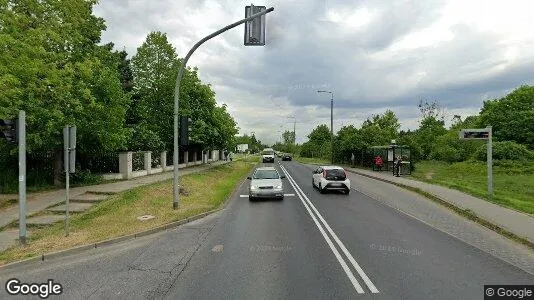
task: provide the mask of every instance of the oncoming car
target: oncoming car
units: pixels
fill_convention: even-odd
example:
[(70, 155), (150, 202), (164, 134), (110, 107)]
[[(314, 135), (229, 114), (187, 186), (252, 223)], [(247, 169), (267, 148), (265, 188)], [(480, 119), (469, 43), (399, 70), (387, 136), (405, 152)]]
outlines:
[(345, 170), (341, 167), (337, 166), (320, 166), (313, 171), (312, 179), (312, 183), (313, 187), (317, 187), (322, 194), (328, 190), (338, 190), (343, 192), (348, 195), (350, 192), (350, 181), (347, 177)]
[(264, 163), (269, 162), (274, 163), (275, 159), (275, 151), (271, 148), (265, 148), (262, 152), (262, 162)]
[(291, 161), (292, 159), (291, 155), (286, 153), (287, 154), (282, 155), (282, 161)]
[(249, 190), (249, 200), (252, 201), (257, 198), (275, 198), (280, 200), (284, 200), (284, 193), (282, 180), (285, 176), (279, 174), (277, 170), (273, 167), (262, 167), (256, 169), (252, 176), (248, 177), (250, 181)]

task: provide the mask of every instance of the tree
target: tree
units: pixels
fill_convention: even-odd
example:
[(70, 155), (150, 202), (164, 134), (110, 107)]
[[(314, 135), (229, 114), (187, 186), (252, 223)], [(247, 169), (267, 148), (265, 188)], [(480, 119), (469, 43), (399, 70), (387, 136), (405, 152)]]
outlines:
[(394, 113), (390, 110), (387, 110), (384, 114), (380, 115), (374, 115), (371, 119), (367, 119), (362, 125), (361, 132), (361, 137), (367, 145), (369, 147), (389, 144), (391, 140), (397, 138), (400, 127), (398, 119)]
[(427, 99), (423, 98), (420, 98), (419, 102), (418, 107), (421, 113), (421, 117), (422, 119), (433, 118), (440, 121), (444, 121), (445, 117), (444, 116), (444, 111), (442, 107), (437, 100), (431, 101), (430, 103)]
[(231, 149), (234, 142), (235, 136), (238, 132), (237, 124), (230, 114), (228, 113), (226, 104), (224, 104), (220, 107), (216, 107), (213, 112), (213, 126), (217, 129), (216, 138), (212, 146), (216, 148), (227, 149)]
[(293, 131), (285, 131), (282, 135), (283, 139), (283, 143), (286, 145), (293, 145), (293, 144), (295, 140), (295, 136)]
[[(175, 83), (179, 62), (175, 49), (169, 43), (165, 34), (160, 32), (150, 32), (145, 41), (137, 50), (131, 61), (131, 68), (134, 82), (133, 91), (136, 95), (134, 105), (135, 111), (131, 113), (137, 121), (139, 131), (155, 134), (162, 141), (165, 148), (172, 149), (174, 134), (174, 93)], [(154, 149), (144, 149), (147, 150), (156, 150)], [(129, 144), (135, 144), (134, 141)]]
[(435, 100), (429, 104), (428, 100), (421, 98), (418, 106), (420, 110), (421, 116), (420, 126), (415, 134), (415, 142), (419, 145), (421, 152), (420, 156), (422, 160), (430, 158), (432, 150), (434, 149), (436, 139), (447, 132), (445, 128), (445, 119), (443, 109), (437, 100)]
[(61, 0), (19, 1), (9, 0), (0, 2), (0, 47), (9, 51), (0, 51), (0, 117), (12, 115), (19, 109), (25, 110), (27, 115), (27, 150), (30, 155), (42, 156), (48, 153), (54, 153), (54, 183), (59, 185), (62, 159), (62, 128), (68, 124), (78, 125), (78, 148), (80, 152), (105, 152), (122, 148), (129, 132), (124, 128), (124, 116), (130, 100), (121, 89), (117, 70), (118, 64), (111, 57), (109, 47), (99, 46), (101, 31), (105, 29), (104, 20), (93, 15), (91, 10), (96, 0)]
[(478, 126), (483, 127), (488, 125), (492, 125), (493, 135), (496, 141), (514, 141), (520, 144), (524, 144), (531, 149), (534, 149), (534, 86), (529, 86), (525, 85), (516, 89), (504, 97), (496, 100), (485, 101), (481, 110)]
[(325, 158), (330, 156), (331, 150), (330, 136), (331, 136), (329, 127), (325, 124), (321, 124), (323, 125), (319, 125), (307, 136), (309, 140), (302, 145), (301, 151), (301, 155), (308, 157), (321, 157)]
[(438, 120), (433, 116), (429, 116), (424, 119), (420, 122), (420, 126), (417, 130), (415, 134), (415, 140), (421, 149), (421, 159), (428, 159), (435, 146), (435, 143), (438, 138), (446, 133), (444, 121)]

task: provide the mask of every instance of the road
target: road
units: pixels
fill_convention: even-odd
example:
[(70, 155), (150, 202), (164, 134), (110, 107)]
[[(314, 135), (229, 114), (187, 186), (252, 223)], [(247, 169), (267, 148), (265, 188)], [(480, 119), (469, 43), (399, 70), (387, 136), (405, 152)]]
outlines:
[[(48, 278), (63, 284), (64, 292), (59, 298), (184, 299), (483, 299), (483, 285), (488, 284), (528, 284), (533, 282), (534, 257), (532, 253), (469, 221), (459, 221), (458, 217), (440, 207), (428, 206), (438, 225), (419, 219), (413, 211), (408, 214), (399, 211), (403, 201), (410, 202), (413, 210), (428, 205), (416, 196), (400, 191), (388, 184), (350, 174), (354, 188), (349, 195), (335, 193), (321, 194), (311, 186), (311, 167), (295, 162), (276, 162), (275, 166), (288, 177), (283, 184), (287, 195), (283, 201), (264, 201), (250, 202), (245, 196), (249, 190), (245, 181), (226, 208), (220, 212), (172, 230), (62, 258), (41, 263), (37, 266), (23, 267), (0, 273), (2, 283), (14, 277), (24, 282), (45, 282)], [(0, 298), (5, 299), (7, 291), (3, 290)], [(391, 207), (391, 202), (396, 203), (397, 209)], [(374, 190), (379, 197), (369, 194)], [(453, 224), (446, 229), (446, 222)], [(423, 217), (430, 214), (425, 210)]]

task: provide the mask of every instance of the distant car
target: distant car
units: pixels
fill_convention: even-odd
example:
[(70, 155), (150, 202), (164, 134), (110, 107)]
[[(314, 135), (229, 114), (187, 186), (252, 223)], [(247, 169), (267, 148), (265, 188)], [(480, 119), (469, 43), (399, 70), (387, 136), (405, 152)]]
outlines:
[(262, 162), (264, 163), (269, 162), (274, 163), (275, 159), (275, 153), (273, 149), (271, 148), (265, 148), (262, 152)]
[(318, 188), (321, 193), (323, 193), (329, 190), (339, 190), (344, 192), (347, 196), (350, 192), (350, 181), (347, 176), (345, 171), (342, 167), (336, 166), (319, 166), (313, 171), (313, 175), (312, 183), (313, 187)]
[(291, 161), (292, 159), (291, 155), (287, 154), (283, 154), (285, 155), (282, 155), (282, 161)]
[(256, 169), (252, 176), (248, 177), (250, 181), (249, 190), (249, 200), (252, 201), (257, 198), (275, 198), (281, 200), (285, 199), (284, 198), (283, 182), (281, 181), (286, 177), (284, 175), (280, 175), (277, 170), (273, 167), (261, 167)]

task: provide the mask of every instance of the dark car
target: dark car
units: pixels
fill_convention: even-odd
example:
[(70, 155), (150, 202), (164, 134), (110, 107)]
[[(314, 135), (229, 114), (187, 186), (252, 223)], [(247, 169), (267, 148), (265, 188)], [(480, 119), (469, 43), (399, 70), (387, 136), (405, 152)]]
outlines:
[(288, 154), (284, 154), (282, 157), (282, 161), (291, 161), (292, 159), (292, 157)]

